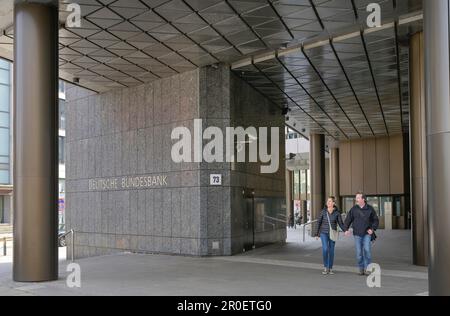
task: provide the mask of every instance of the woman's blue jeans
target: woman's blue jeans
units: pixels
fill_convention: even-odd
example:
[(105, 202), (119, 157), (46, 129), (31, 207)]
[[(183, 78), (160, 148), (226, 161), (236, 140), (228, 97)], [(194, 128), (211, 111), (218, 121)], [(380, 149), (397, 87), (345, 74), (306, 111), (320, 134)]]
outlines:
[(333, 269), (334, 257), (335, 241), (332, 241), (329, 236), (329, 234), (323, 233), (322, 232), (320, 236), (322, 243), (323, 261), (325, 269)]

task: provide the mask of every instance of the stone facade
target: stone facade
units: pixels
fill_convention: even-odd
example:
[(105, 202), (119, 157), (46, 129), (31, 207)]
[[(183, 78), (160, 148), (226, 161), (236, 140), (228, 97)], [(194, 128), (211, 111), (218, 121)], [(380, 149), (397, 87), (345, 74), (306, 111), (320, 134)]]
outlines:
[[(210, 126), (226, 127), (231, 126), (280, 126), (280, 151), (284, 150), (284, 122), (280, 111), (276, 111), (268, 101), (249, 86), (233, 75), (226, 67), (213, 68), (207, 67), (136, 87), (117, 90), (102, 94), (95, 94), (76, 87), (70, 87), (67, 92), (66, 195), (66, 221), (68, 230), (72, 228), (76, 231), (75, 248), (77, 258), (125, 251), (151, 253), (164, 253), (199, 256), (214, 255), (229, 255), (242, 251), (244, 242), (248, 235), (243, 217), (245, 204), (242, 192), (245, 187), (254, 190), (255, 204), (272, 218), (285, 213), (283, 208), (285, 181), (284, 156), (280, 164), (280, 170), (277, 174), (259, 175), (259, 163), (174, 163), (171, 158), (171, 133), (174, 127), (185, 126), (193, 132), (193, 119), (203, 119), (203, 128)], [(285, 225), (267, 220), (271, 223), (263, 223), (254, 238), (261, 243), (285, 241)], [(209, 182), (210, 173), (220, 173), (223, 177), (223, 185), (219, 187), (210, 187)], [(265, 221), (260, 209), (258, 216)]]

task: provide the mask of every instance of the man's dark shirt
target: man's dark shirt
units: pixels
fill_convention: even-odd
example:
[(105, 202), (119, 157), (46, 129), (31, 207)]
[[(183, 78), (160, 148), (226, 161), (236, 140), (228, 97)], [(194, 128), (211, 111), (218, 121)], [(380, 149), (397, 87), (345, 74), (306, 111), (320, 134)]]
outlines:
[(345, 222), (345, 227), (347, 231), (352, 224), (353, 230), (353, 234), (356, 236), (364, 237), (369, 229), (376, 231), (379, 225), (379, 220), (375, 210), (372, 206), (367, 204), (362, 208), (360, 208), (359, 205), (355, 205), (349, 212), (346, 217)]

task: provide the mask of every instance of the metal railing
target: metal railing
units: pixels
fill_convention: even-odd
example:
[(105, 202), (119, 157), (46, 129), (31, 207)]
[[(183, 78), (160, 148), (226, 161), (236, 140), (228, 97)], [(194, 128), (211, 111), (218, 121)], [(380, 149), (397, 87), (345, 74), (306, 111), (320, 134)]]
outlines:
[(75, 233), (73, 229), (71, 229), (71, 230), (60, 236), (59, 236), (58, 240), (60, 245), (61, 240), (65, 240), (68, 235), (71, 235), (71, 262), (74, 262), (74, 252), (75, 238)]
[(311, 226), (311, 230), (312, 228), (312, 226), (313, 224), (318, 222), (318, 220), (313, 220), (315, 221), (311, 221), (303, 224), (301, 226), (303, 229), (303, 242), (305, 242), (305, 236), (306, 228), (307, 226)]
[[(75, 233), (73, 229), (72, 229), (66, 233), (59, 236), (58, 239), (58, 245), (60, 245), (62, 240), (65, 240), (68, 235), (71, 235), (71, 261), (74, 262), (74, 247), (75, 241), (74, 239)], [(3, 256), (7, 256), (7, 244), (9, 241), (13, 241), (13, 238), (11, 237), (4, 237), (0, 240), (2, 240), (2, 252)]]
[(273, 221), (276, 222), (282, 223), (284, 226), (286, 223), (286, 219), (282, 219), (266, 215), (264, 215), (264, 220), (268, 219)]
[(271, 229), (274, 230), (276, 229), (276, 224), (274, 223), (272, 223), (265, 221), (256, 220), (255, 223), (263, 224), (263, 226), (265, 225), (269, 225), (273, 228)]

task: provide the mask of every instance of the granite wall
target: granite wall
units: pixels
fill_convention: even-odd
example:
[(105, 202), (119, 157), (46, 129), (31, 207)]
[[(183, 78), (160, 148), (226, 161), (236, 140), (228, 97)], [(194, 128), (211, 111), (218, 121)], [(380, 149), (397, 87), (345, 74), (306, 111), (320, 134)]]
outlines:
[[(117, 90), (102, 94), (95, 94), (71, 85), (67, 92), (66, 183), (66, 228), (76, 230), (75, 249), (77, 258), (125, 251), (151, 253), (165, 253), (200, 256), (211, 255), (229, 255), (242, 251), (244, 242), (249, 235), (246, 231), (247, 224), (244, 219), (246, 201), (242, 193), (244, 188), (252, 189), (256, 201), (260, 201), (258, 214), (267, 224), (262, 223), (255, 235), (257, 240), (265, 243), (285, 240), (285, 226), (265, 217), (285, 213), (282, 209), (284, 197), (284, 159), (280, 163), (279, 173), (261, 176), (258, 164), (214, 163), (174, 163), (171, 158), (171, 133), (174, 127), (187, 126), (193, 134), (193, 119), (203, 119), (203, 128), (210, 126), (222, 127), (248, 125), (280, 126), (280, 150), (284, 152), (283, 117), (263, 97), (234, 75), (225, 67), (213, 68), (207, 67), (136, 87)], [(209, 182), (210, 173), (220, 173), (223, 177), (223, 185), (219, 187), (210, 187)]]

